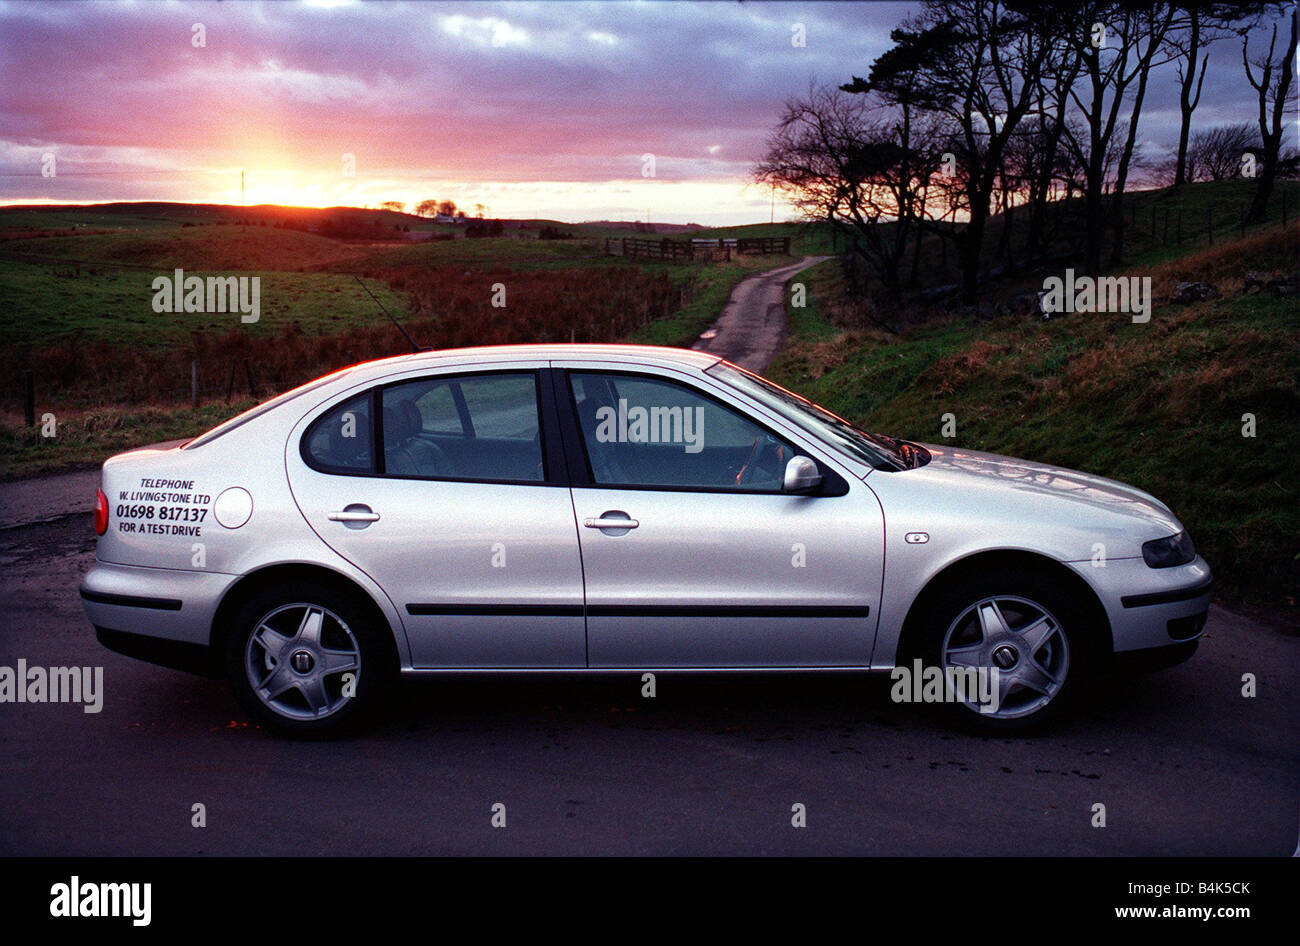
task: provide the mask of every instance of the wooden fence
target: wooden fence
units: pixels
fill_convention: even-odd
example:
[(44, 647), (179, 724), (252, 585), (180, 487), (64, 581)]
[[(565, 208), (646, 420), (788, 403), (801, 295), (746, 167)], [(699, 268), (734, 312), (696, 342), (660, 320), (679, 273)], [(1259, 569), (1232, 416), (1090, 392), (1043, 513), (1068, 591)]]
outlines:
[(760, 238), (717, 238), (711, 239), (695, 238), (688, 242), (665, 239), (654, 240), (639, 238), (606, 238), (605, 243), (605, 254), (654, 259), (673, 262), (680, 261), (708, 261), (720, 259), (730, 260), (733, 254), (777, 254), (790, 255), (790, 237), (764, 237)]

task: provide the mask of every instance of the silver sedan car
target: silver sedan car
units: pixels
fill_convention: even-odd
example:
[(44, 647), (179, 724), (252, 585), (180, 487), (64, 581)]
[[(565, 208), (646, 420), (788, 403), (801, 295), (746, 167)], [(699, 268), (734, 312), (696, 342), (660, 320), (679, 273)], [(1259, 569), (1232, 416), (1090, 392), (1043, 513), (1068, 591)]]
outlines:
[(1115, 657), (1164, 666), (1190, 657), (1203, 630), (1210, 599), (1211, 571), (1170, 509), (1141, 490), (1096, 476), (969, 450), (873, 435), (776, 384), (703, 352), (637, 346), (553, 345), (426, 352), (355, 365), (289, 391), (189, 441), (129, 451), (105, 462), (96, 504), (97, 559), (79, 590), (100, 642), (115, 651), (178, 669), (230, 677), (236, 697), (258, 721), (281, 734), (330, 735), (372, 718), (402, 674), (532, 671), (877, 671), (892, 674), (894, 700), (930, 702), (984, 732), (1017, 732), (1056, 718)]

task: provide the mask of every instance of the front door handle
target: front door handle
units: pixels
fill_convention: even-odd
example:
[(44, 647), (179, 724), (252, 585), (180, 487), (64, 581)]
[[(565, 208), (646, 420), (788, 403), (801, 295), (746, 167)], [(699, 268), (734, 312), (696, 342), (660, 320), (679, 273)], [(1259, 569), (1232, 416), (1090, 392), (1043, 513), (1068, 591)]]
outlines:
[(640, 525), (638, 520), (628, 517), (626, 513), (618, 512), (607, 512), (598, 518), (586, 518), (583, 525), (587, 528), (600, 529), (604, 530), (609, 529), (627, 530), (636, 528)]
[(343, 523), (351, 528), (363, 527), (367, 524), (380, 520), (380, 515), (376, 513), (368, 506), (364, 504), (350, 504), (340, 511), (331, 511), (326, 515), (329, 520)]

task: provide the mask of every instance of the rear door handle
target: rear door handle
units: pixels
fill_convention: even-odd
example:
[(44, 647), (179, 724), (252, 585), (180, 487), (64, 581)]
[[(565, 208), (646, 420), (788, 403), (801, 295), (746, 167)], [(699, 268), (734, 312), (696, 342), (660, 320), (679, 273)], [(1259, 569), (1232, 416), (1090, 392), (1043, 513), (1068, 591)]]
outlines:
[(350, 504), (340, 511), (330, 511), (327, 515), (328, 520), (346, 523), (370, 523), (380, 520), (380, 515), (376, 513), (369, 507), (363, 504)]
[(611, 513), (607, 513), (598, 518), (588, 518), (584, 520), (584, 526), (588, 528), (601, 529), (633, 529), (639, 526), (639, 520), (626, 517), (626, 514), (620, 514), (623, 518), (610, 518)]

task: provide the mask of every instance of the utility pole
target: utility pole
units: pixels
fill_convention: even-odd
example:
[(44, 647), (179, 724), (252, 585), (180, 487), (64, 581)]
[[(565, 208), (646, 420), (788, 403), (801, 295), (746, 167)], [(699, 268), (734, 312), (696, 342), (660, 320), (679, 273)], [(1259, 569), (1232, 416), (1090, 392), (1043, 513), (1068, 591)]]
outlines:
[(245, 171), (241, 169), (241, 206), (246, 206), (245, 191)]
[(775, 192), (775, 184), (773, 184), (771, 191), (771, 207), (770, 224), (774, 224), (774, 214)]

